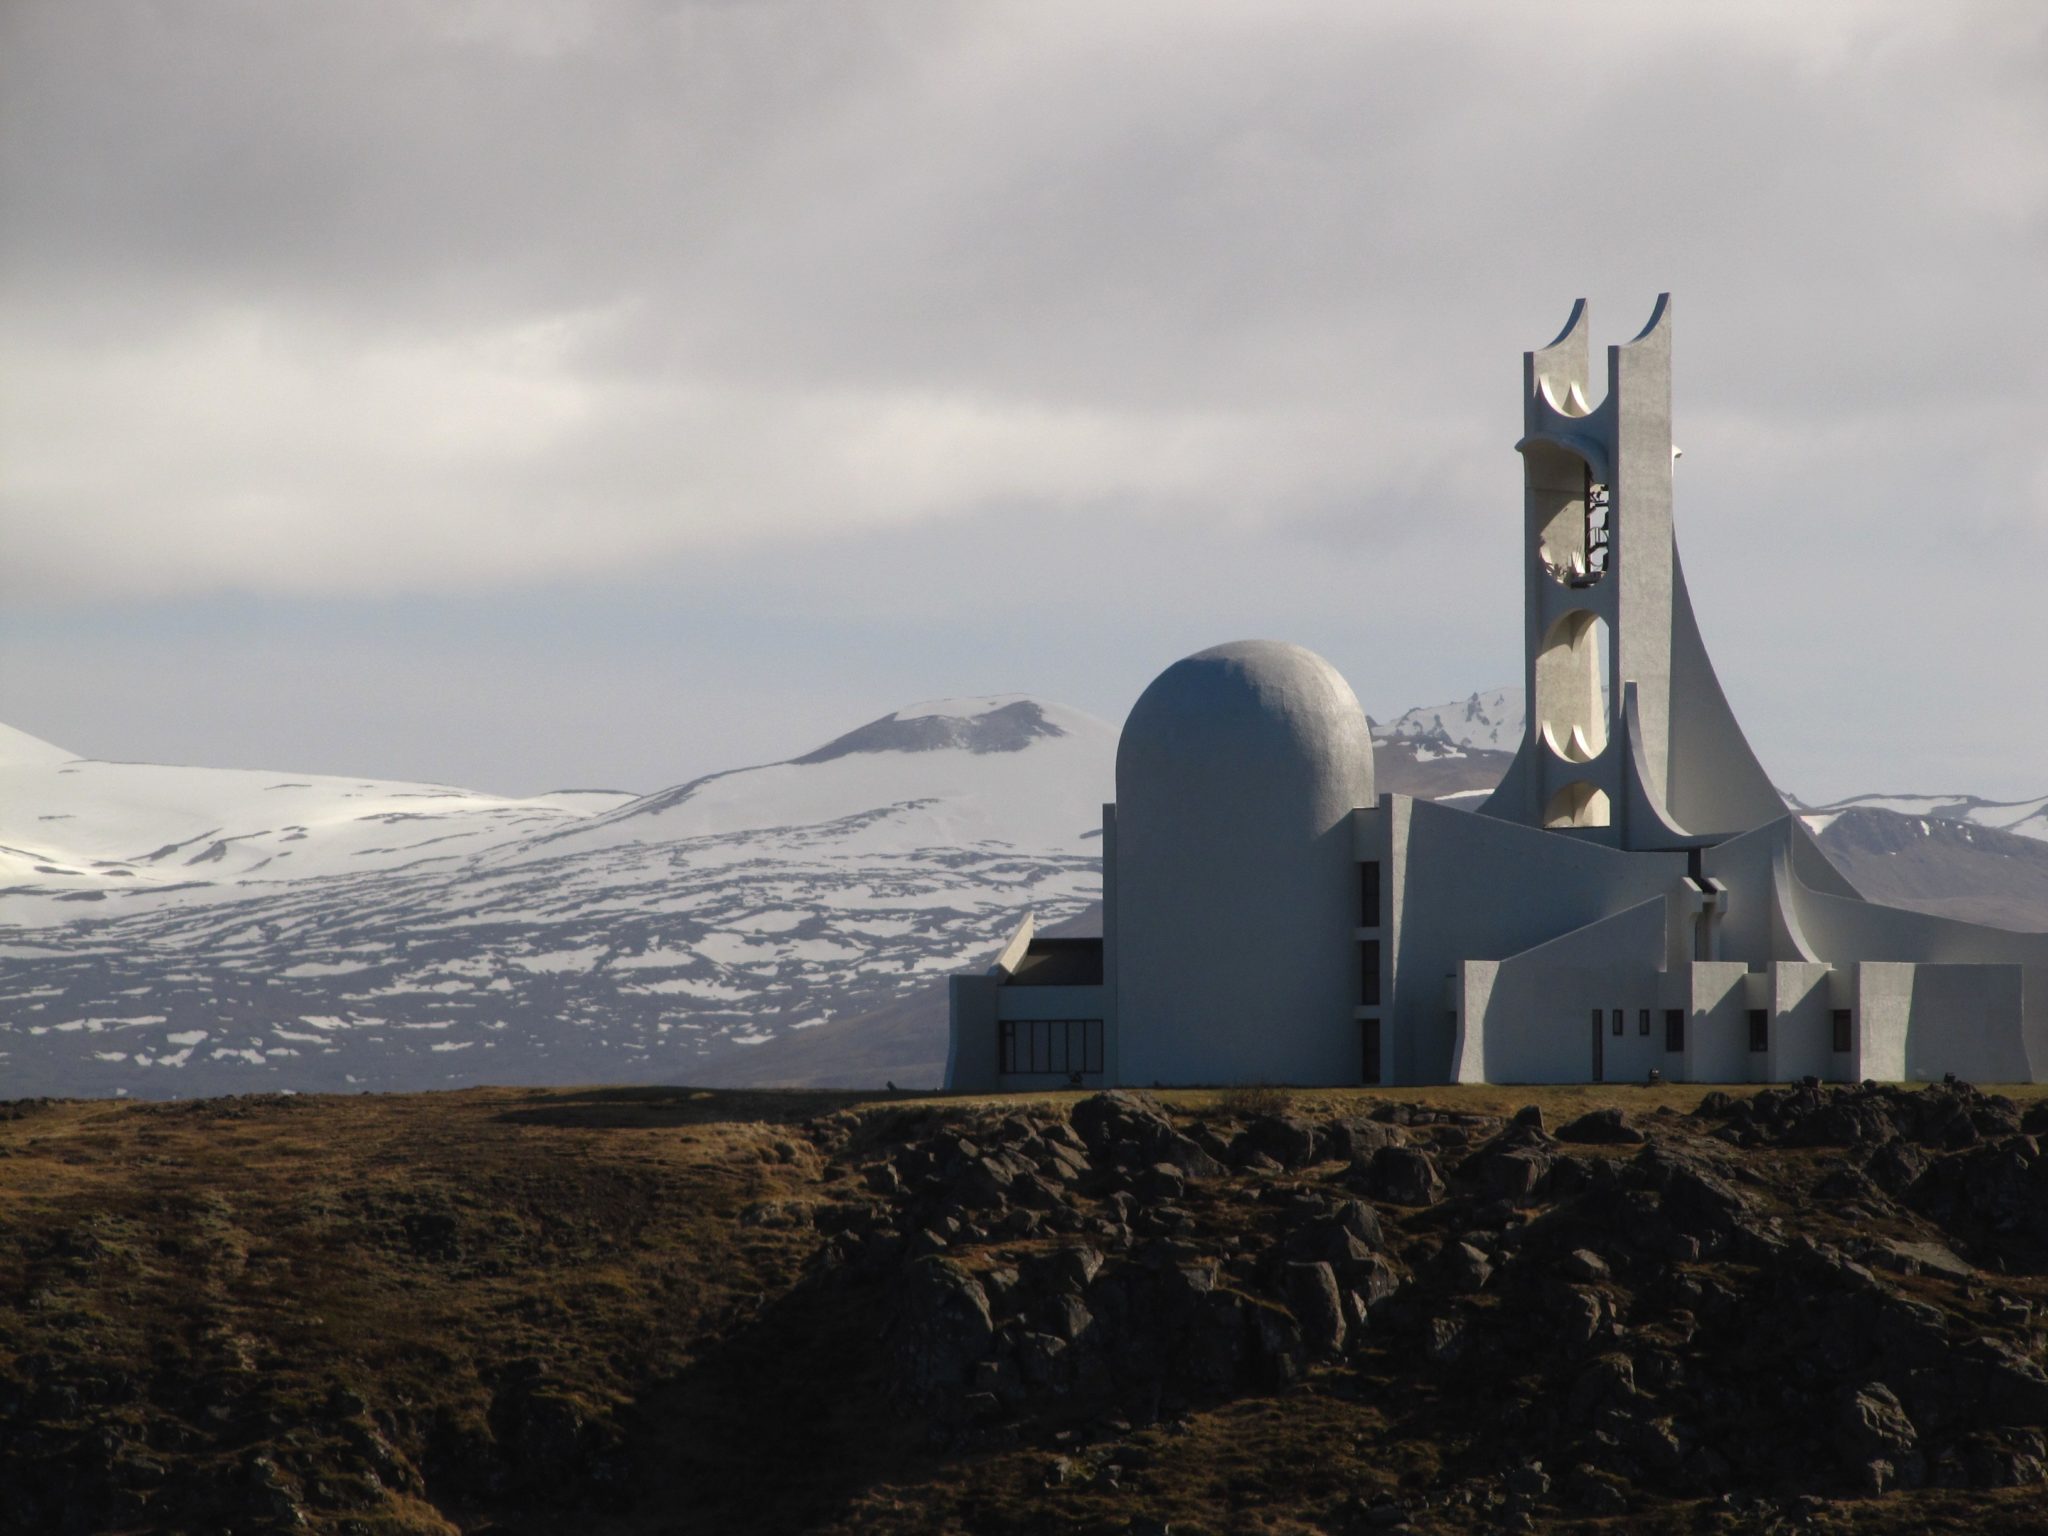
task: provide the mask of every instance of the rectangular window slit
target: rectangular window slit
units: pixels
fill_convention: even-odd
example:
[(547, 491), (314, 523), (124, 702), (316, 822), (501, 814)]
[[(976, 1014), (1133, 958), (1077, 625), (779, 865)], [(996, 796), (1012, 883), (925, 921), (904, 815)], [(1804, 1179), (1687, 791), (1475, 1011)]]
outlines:
[(1360, 910), (1359, 927), (1376, 928), (1381, 927), (1380, 866), (1378, 861), (1365, 861), (1360, 864)]

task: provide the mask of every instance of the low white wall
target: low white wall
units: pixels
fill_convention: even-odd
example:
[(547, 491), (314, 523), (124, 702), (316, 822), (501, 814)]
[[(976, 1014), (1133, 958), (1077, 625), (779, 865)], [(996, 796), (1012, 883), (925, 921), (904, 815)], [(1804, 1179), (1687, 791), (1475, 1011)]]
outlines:
[(1855, 965), (1855, 1072), (1858, 1080), (1901, 1081), (1907, 1078), (1907, 1038), (1911, 1018), (1914, 966), (1907, 963), (1864, 961)]
[(1750, 1080), (1747, 1021), (1748, 999), (1746, 966), (1738, 961), (1696, 962), (1690, 969), (1690, 999), (1686, 1030), (1686, 1081), (1702, 1083), (1742, 1083)]
[(1914, 1080), (1936, 1080), (1948, 1072), (1977, 1083), (2024, 1082), (2030, 1073), (2022, 1028), (2022, 967), (2015, 965), (1958, 965), (1936, 964), (1913, 967), (1910, 1025), (1906, 1043), (1906, 1073)]
[(1823, 1078), (1840, 1077), (1847, 1066), (1847, 1056), (1838, 1058), (1832, 1047), (1832, 1006), (1829, 982), (1830, 967), (1822, 964), (1777, 962), (1771, 967), (1769, 1043), (1766, 1080), (1785, 1082), (1811, 1075)]

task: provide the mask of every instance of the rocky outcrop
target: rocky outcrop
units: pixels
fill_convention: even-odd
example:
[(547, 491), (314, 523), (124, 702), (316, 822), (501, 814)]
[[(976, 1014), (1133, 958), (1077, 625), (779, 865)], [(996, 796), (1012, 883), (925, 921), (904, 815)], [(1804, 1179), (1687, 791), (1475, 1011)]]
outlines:
[(2048, 1163), (2010, 1105), (1955, 1084), (1912, 1094), (1877, 1088), (1769, 1090), (1749, 1100), (1710, 1094), (1693, 1116), (1592, 1111), (1550, 1133), (1533, 1109), (1505, 1121), (1382, 1104), (1343, 1118), (1186, 1116), (1140, 1094), (1099, 1094), (1072, 1107), (952, 1116), (853, 1170), (879, 1198), (832, 1242), (832, 1262), (890, 1274), (898, 1390), (948, 1444), (1006, 1444), (1066, 1424), (1158, 1422), (1226, 1398), (1318, 1381), (1325, 1392), (1371, 1394), (1373, 1380), (1429, 1378), (1433, 1397), (1462, 1403), (1474, 1457), (1498, 1464), (1485, 1492), (1447, 1495), (1509, 1517), (1614, 1515), (1647, 1499), (1865, 1495), (1933, 1486), (2000, 1488), (2042, 1476), (2048, 1388), (2031, 1302), (1998, 1275), (2039, 1261), (2048, 1226)]

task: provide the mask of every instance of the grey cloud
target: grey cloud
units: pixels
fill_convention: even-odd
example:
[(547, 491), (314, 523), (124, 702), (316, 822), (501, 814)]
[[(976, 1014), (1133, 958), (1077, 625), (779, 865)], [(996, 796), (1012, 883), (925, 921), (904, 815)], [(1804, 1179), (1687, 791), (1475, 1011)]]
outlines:
[[(1733, 689), (1807, 785), (1832, 770), (1795, 730), (1815, 689), (1853, 704), (1859, 667), (1883, 653), (1935, 719), (1982, 719), (2047, 643), (2030, 574), (2048, 555), (2048, 302), (2048, 21), (2015, 5), (1668, 6), (667, 4), (280, 7), (248, 0), (25, 0), (0, 14), (0, 281), (9, 313), (0, 374), (9, 600), (62, 613), (137, 595), (491, 593), (519, 605), (550, 584), (661, 581), (752, 635), (748, 604), (810, 604), (857, 624), (860, 593), (964, 634), (977, 540), (1037, 575), (1016, 644), (1048, 613), (1142, 659), (1289, 618), (1280, 588), (1380, 709), (1415, 702), (1412, 627), (1469, 599), (1504, 658), (1463, 685), (1505, 682), (1514, 667), (1515, 353), (1544, 339), (1584, 291), (1604, 340), (1632, 333), (1660, 287), (1678, 292), (1681, 525), (1702, 609)], [(1918, 645), (1898, 645), (1881, 614), (1911, 614)], [(1811, 658), (1806, 690), (1782, 679), (1784, 653)]]

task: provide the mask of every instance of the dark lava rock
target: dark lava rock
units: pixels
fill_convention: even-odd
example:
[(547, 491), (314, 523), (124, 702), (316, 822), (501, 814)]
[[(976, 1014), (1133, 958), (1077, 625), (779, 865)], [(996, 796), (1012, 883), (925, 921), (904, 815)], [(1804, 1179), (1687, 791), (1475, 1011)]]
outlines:
[(1226, 1172), (1221, 1164), (1189, 1137), (1178, 1132), (1155, 1101), (1122, 1089), (1094, 1095), (1076, 1104), (1071, 1112), (1072, 1127), (1096, 1161), (1117, 1160), (1122, 1148), (1134, 1149), (1135, 1156), (1126, 1155), (1124, 1159), (1143, 1167), (1166, 1162), (1188, 1178), (1215, 1178)]
[(1606, 1280), (1610, 1275), (1609, 1267), (1599, 1255), (1587, 1249), (1581, 1248), (1574, 1250), (1566, 1256), (1562, 1264), (1563, 1271), (1574, 1279), (1590, 1283)]
[(1945, 1228), (1965, 1235), (1988, 1249), (2015, 1259), (2032, 1269), (2048, 1264), (2048, 1158), (2032, 1136), (2013, 1135), (1931, 1163), (1911, 1187), (1908, 1197), (1913, 1206)]
[(1469, 1242), (1458, 1241), (1448, 1244), (1439, 1254), (1434, 1266), (1435, 1273), (1445, 1289), (1454, 1294), (1467, 1294), (1481, 1290), (1493, 1274), (1493, 1266), (1485, 1251)]
[(1846, 1462), (1859, 1467), (1876, 1457), (1895, 1460), (1915, 1450), (1919, 1433), (1891, 1388), (1880, 1381), (1843, 1389), (1838, 1397), (1834, 1434), (1835, 1442)]
[(1286, 1169), (1300, 1169), (1317, 1161), (1319, 1138), (1315, 1128), (1294, 1116), (1261, 1115), (1254, 1118), (1231, 1144), (1232, 1161), (1241, 1163), (1253, 1154), (1260, 1154)]
[(974, 1364), (988, 1353), (994, 1330), (987, 1297), (980, 1283), (960, 1265), (942, 1257), (926, 1257), (912, 1263), (904, 1279), (894, 1330), (897, 1355), (906, 1388), (917, 1398), (929, 1398), (943, 1389), (958, 1388), (966, 1381)]
[(1386, 1146), (1375, 1151), (1363, 1170), (1363, 1180), (1369, 1194), (1396, 1204), (1414, 1207), (1433, 1206), (1444, 1197), (1445, 1186), (1434, 1160), (1428, 1152), (1409, 1146)]
[(1588, 1112), (1562, 1126), (1556, 1134), (1559, 1140), (1582, 1144), (1641, 1144), (1647, 1139), (1644, 1133), (1628, 1123), (1621, 1110), (1617, 1108), (1606, 1108)]
[(1330, 1355), (1342, 1352), (1347, 1328), (1345, 1313), (1331, 1264), (1319, 1263), (1291, 1263), (1287, 1267), (1286, 1285), (1289, 1302), (1301, 1329), (1303, 1341), (1310, 1350), (1320, 1354)]

